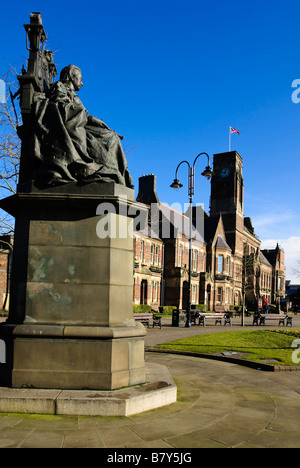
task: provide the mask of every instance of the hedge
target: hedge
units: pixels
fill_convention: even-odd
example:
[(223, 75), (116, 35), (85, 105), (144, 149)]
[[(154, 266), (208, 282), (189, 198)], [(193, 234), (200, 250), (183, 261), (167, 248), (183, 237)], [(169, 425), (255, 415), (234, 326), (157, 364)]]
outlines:
[(133, 312), (136, 313), (150, 313), (152, 309), (150, 305), (145, 305), (133, 304)]
[(199, 308), (202, 312), (206, 312), (206, 305), (204, 304), (195, 304), (191, 305), (191, 307), (192, 311), (194, 309), (198, 309), (199, 311)]
[(172, 315), (173, 311), (177, 309), (177, 306), (163, 306), (162, 309), (160, 306), (159, 311), (159, 312), (166, 315)]
[[(133, 312), (136, 313), (150, 313), (152, 309), (153, 308), (149, 305), (145, 305), (133, 304)], [(159, 313), (167, 315), (172, 315), (173, 310), (178, 308), (175, 306), (162, 306), (164, 307), (159, 307)]]

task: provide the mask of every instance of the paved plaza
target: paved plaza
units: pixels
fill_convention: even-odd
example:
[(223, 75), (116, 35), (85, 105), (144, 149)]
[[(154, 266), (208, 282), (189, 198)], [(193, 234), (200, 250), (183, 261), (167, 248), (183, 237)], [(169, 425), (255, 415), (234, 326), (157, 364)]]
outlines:
[[(82, 417), (0, 414), (0, 448), (40, 448), (155, 448), (166, 449), (189, 448), (300, 448), (300, 372), (264, 372), (235, 364), (187, 356), (154, 353), (146, 352), (146, 361), (166, 365), (178, 387), (178, 401), (172, 405), (130, 417)], [(164, 320), (162, 331), (158, 328), (149, 329), (146, 339), (146, 350), (156, 344), (193, 334), (217, 332), (226, 330), (231, 331), (240, 329), (240, 319), (234, 318), (232, 328), (217, 326), (182, 328), (172, 328), (168, 320)], [(251, 319), (247, 317), (245, 330), (258, 329), (251, 326)], [(293, 327), (300, 329), (300, 317), (295, 317)]]

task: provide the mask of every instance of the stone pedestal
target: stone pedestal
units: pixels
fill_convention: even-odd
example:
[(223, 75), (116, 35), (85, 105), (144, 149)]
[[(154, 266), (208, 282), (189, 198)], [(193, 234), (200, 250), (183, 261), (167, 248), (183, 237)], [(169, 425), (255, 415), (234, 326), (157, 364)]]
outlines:
[[(0, 338), (5, 340), (10, 354), (5, 370), (6, 382), (0, 381), (1, 386), (21, 387), (72, 389), (114, 389), (139, 384), (145, 382), (144, 343), (145, 328), (133, 319), (132, 295), (133, 291), (133, 250), (132, 221), (127, 215), (128, 209), (134, 202), (134, 194), (132, 190), (113, 183), (95, 183), (84, 186), (70, 184), (42, 191), (31, 187), (22, 187), (18, 194), (2, 201), (0, 206), (16, 217), (16, 226), (11, 288), (11, 306), (7, 323), (0, 328)], [(110, 213), (103, 214), (103, 202)], [(133, 204), (141, 210), (145, 210), (145, 205)], [(110, 229), (110, 235), (105, 236), (105, 231)]]

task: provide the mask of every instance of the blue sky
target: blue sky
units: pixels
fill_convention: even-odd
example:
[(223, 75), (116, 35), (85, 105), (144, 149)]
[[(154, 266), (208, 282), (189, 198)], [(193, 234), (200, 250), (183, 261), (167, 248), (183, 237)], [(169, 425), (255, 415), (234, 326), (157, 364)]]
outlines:
[[(82, 68), (84, 85), (79, 95), (90, 114), (100, 117), (112, 128), (126, 137), (123, 143), (130, 171), (138, 190), (138, 179), (142, 174), (156, 173), (159, 199), (169, 204), (187, 202), (187, 173), (184, 165), (178, 174), (185, 187), (175, 193), (170, 187), (177, 164), (184, 158), (192, 162), (199, 152), (206, 152), (211, 155), (228, 150), (229, 125), (237, 128), (242, 134), (232, 136), (231, 149), (238, 151), (244, 161), (245, 197), (245, 215), (251, 217), (257, 234), (265, 246), (274, 247), (278, 241), (286, 251), (287, 278), (300, 283), (300, 279), (292, 275), (292, 268), (300, 260), (299, 159), (300, 137), (300, 105), (292, 102), (292, 82), (300, 77), (299, 26), (300, 0), (205, 1), (201, 0), (153, 0), (149, 2), (133, 0), (69, 2), (53, 0), (49, 2), (15, 0), (1, 4), (1, 27), (0, 76), (8, 69), (8, 63), (20, 66), (27, 60), (24, 25), (28, 22), (31, 11), (40, 11), (48, 38), (47, 48), (56, 51), (55, 60), (58, 70), (71, 63)], [(196, 191), (194, 201), (200, 203), (208, 210), (210, 189), (209, 183), (200, 175), (207, 161), (199, 158), (196, 168)]]

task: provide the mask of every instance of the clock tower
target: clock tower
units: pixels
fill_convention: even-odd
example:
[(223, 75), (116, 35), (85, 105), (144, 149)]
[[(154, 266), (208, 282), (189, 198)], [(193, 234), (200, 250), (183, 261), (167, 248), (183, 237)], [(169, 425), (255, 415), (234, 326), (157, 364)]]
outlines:
[(234, 151), (214, 155), (213, 168), (215, 175), (211, 180), (211, 191), (210, 214), (211, 217), (222, 215), (227, 241), (234, 252), (236, 251), (236, 235), (238, 230), (241, 234), (244, 230), (244, 195), (243, 166), (243, 161), (240, 155)]

